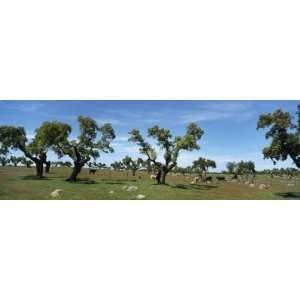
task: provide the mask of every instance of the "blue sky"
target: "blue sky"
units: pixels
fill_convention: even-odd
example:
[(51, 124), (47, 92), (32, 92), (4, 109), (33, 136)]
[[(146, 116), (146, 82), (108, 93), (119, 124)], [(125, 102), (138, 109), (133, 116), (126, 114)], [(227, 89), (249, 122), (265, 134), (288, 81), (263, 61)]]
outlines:
[[(112, 155), (103, 154), (99, 161), (109, 164), (116, 160), (122, 159), (126, 154), (135, 158), (144, 156), (139, 154), (138, 148), (132, 143), (128, 142), (128, 132), (134, 128), (138, 128), (145, 135), (148, 128), (157, 124), (162, 127), (170, 129), (174, 135), (181, 135), (185, 133), (185, 128), (189, 122), (195, 122), (203, 129), (205, 133), (199, 143), (201, 147), (200, 151), (182, 152), (179, 161), (179, 166), (187, 166), (200, 156), (212, 159), (217, 162), (218, 171), (225, 169), (226, 161), (252, 160), (256, 163), (257, 169), (272, 168), (274, 164), (269, 160), (264, 160), (261, 152), (263, 147), (269, 143), (264, 136), (264, 132), (255, 130), (258, 117), (261, 113), (268, 113), (280, 108), (290, 112), (294, 115), (299, 101), (192, 101), (188, 100), (176, 101), (88, 101), (84, 100), (76, 101), (67, 100), (61, 101), (10, 101), (0, 101), (0, 125), (9, 125), (24, 126), (29, 139), (34, 135), (34, 129), (40, 126), (43, 121), (62, 121), (70, 124), (73, 128), (72, 137), (76, 138), (78, 134), (78, 127), (76, 119), (79, 114), (95, 118), (100, 123), (110, 122), (115, 129), (117, 137), (113, 143), (115, 151)], [(278, 163), (276, 167), (289, 167), (293, 165), (290, 159), (286, 161)], [(53, 160), (58, 159), (54, 153), (49, 153), (49, 158)], [(154, 140), (148, 141), (155, 145)]]

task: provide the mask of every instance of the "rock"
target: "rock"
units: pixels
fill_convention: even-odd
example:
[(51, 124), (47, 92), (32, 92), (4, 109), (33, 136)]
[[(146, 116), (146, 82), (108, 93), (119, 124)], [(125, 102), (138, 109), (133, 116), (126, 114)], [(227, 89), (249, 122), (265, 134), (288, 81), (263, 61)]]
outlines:
[(263, 190), (267, 188), (268, 187), (264, 184), (260, 184), (259, 187), (260, 190)]
[(114, 191), (109, 191), (109, 194), (114, 194)]
[(50, 197), (56, 198), (61, 196), (62, 194), (62, 190), (61, 189), (58, 189), (54, 190), (53, 193), (52, 191), (50, 195), (52, 196)]
[(251, 183), (248, 181), (245, 182), (246, 186), (247, 185)]
[(146, 197), (146, 196), (142, 194), (138, 194), (136, 197), (136, 199), (141, 200), (141, 199), (145, 199)]
[(136, 186), (130, 186), (125, 190), (129, 192), (137, 191), (138, 189), (138, 187)]
[(125, 185), (121, 188), (124, 190), (128, 188), (128, 187), (129, 186)]
[(287, 186), (295, 186), (295, 184), (294, 183), (291, 183), (287, 184)]
[(249, 184), (249, 187), (253, 188), (254, 186), (255, 188), (255, 184)]
[(236, 179), (232, 179), (231, 182), (237, 182), (237, 180)]

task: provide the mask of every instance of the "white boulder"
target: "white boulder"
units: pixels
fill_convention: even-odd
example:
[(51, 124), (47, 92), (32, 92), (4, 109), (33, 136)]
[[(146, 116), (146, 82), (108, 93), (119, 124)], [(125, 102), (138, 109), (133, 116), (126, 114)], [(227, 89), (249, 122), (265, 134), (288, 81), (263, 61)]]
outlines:
[(129, 192), (137, 191), (138, 189), (138, 187), (136, 186), (130, 186), (125, 190)]
[(50, 197), (56, 198), (61, 196), (62, 194), (62, 189), (58, 189), (54, 190), (53, 193), (52, 191), (50, 195), (52, 196)]

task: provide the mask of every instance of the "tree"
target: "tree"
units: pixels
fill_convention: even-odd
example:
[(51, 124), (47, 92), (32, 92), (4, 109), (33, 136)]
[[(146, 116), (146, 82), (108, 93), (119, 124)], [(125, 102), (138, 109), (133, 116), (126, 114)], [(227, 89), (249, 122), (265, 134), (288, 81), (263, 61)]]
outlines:
[(251, 161), (240, 161), (237, 166), (237, 174), (240, 175), (247, 175), (249, 180), (249, 176), (251, 175), (253, 176), (252, 180), (256, 176), (255, 163)]
[(6, 126), (0, 126), (0, 141), (4, 147), (22, 151), (26, 157), (33, 161), (36, 165), (36, 174), (39, 178), (43, 177), (43, 165), (47, 159), (47, 152), (54, 142), (60, 139), (64, 139), (70, 128), (62, 126), (62, 123), (54, 122), (58, 126), (52, 126), (52, 131), (46, 130), (45, 125), (48, 122), (45, 122), (41, 127), (35, 130), (35, 136), (32, 141), (28, 143), (24, 127)]
[(52, 161), (47, 161), (45, 162), (46, 168), (45, 169), (45, 173), (49, 173), (50, 172), (51, 162)]
[(265, 159), (271, 159), (275, 165), (278, 160), (285, 161), (289, 156), (298, 168), (300, 168), (300, 105), (298, 105), (297, 116), (297, 123), (293, 123), (291, 114), (289, 112), (285, 112), (280, 109), (272, 113), (260, 115), (257, 125), (257, 130), (269, 128), (265, 135), (266, 139), (271, 139), (271, 144), (263, 149), (263, 154)]
[(7, 154), (9, 153), (8, 149), (2, 145), (0, 147), (0, 162), (3, 167), (6, 166), (7, 162), (8, 164), (10, 160), (7, 158)]
[(191, 151), (200, 149), (200, 147), (197, 143), (201, 138), (204, 133), (205, 132), (194, 123), (192, 123), (187, 126), (186, 134), (182, 136), (173, 137), (170, 131), (156, 126), (148, 129), (148, 137), (153, 138), (157, 141), (157, 145), (163, 150), (164, 154), (164, 162), (157, 161), (157, 154), (153, 146), (146, 142), (138, 129), (133, 129), (130, 133), (129, 131), (130, 136), (129, 141), (134, 142), (139, 146), (140, 153), (146, 155), (148, 160), (151, 161), (158, 170), (157, 179), (157, 184), (165, 184), (167, 175), (173, 168), (177, 166), (177, 162), (180, 151), (184, 150)]
[(205, 181), (208, 171), (209, 168), (216, 168), (216, 162), (212, 160), (206, 159), (201, 157), (199, 158), (193, 162), (193, 166), (194, 170), (200, 174), (201, 176), (203, 173), (202, 180), (204, 180)]
[(131, 158), (129, 156), (125, 156), (122, 160), (121, 163), (123, 167), (123, 169), (127, 170), (126, 171), (127, 179), (128, 177), (128, 171), (131, 170)]
[(235, 174), (237, 170), (237, 165), (239, 165), (235, 162), (228, 162), (226, 165), (226, 167), (229, 173), (231, 174)]
[[(99, 126), (96, 121), (89, 117), (79, 116), (78, 119), (80, 133), (77, 140), (70, 140), (69, 135), (71, 132), (71, 128), (69, 127), (68, 133), (63, 140), (59, 139), (54, 140), (52, 148), (59, 157), (60, 158), (66, 155), (72, 159), (74, 166), (72, 172), (67, 181), (73, 182), (77, 181), (77, 177), (83, 166), (93, 158), (94, 160), (100, 156), (100, 152), (110, 153), (114, 150), (110, 145), (111, 141), (115, 138), (115, 134), (111, 124), (106, 123), (102, 126)], [(53, 126), (57, 124), (49, 123), (46, 124), (47, 130), (51, 132)], [(59, 126), (67, 127), (69, 125), (63, 124)]]
[(72, 163), (69, 161), (64, 161), (66, 162), (60, 161), (59, 161), (55, 163), (55, 166), (67, 167), (71, 168), (69, 167), (72, 167)]
[(137, 171), (143, 167), (144, 163), (144, 161), (140, 158), (136, 159), (138, 160), (133, 160), (131, 157), (127, 156), (125, 156), (121, 162), (123, 166), (123, 168), (127, 170), (127, 178), (128, 176), (128, 171), (130, 170), (132, 171), (132, 175), (135, 176)]
[(17, 157), (12, 155), (10, 158), (10, 162), (15, 166), (13, 167), (18, 167), (16, 166), (20, 163), (22, 163), (22, 157)]
[(111, 163), (111, 167), (116, 171), (118, 170), (122, 170), (123, 168), (123, 166), (121, 162), (116, 161), (113, 163)]
[(27, 160), (26, 157), (21, 157), (20, 160), (21, 163), (28, 168), (31, 168), (31, 165), (34, 163), (30, 160)]

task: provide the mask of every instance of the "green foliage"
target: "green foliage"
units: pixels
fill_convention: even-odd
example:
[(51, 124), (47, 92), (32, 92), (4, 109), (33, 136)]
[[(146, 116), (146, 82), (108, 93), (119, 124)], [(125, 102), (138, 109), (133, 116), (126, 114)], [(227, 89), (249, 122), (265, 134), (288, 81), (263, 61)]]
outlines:
[(144, 165), (144, 161), (140, 158), (136, 159), (138, 160), (133, 160), (131, 157), (127, 156), (126, 156), (122, 159), (121, 164), (123, 168), (123, 169), (130, 170), (134, 173), (132, 174), (135, 175), (136, 171), (137, 171), (143, 167)]
[(2, 145), (2, 148), (8, 149), (11, 148), (14, 150), (18, 150), (19, 148), (22, 152), (26, 147), (26, 141), (27, 143), (26, 133), (24, 127), (6, 126), (0, 126), (0, 141)]
[(255, 174), (256, 172), (255, 167), (255, 163), (251, 161), (242, 161), (238, 163), (237, 168), (237, 173), (240, 174)]
[(207, 172), (209, 168), (216, 168), (216, 162), (212, 160), (206, 159), (201, 157), (199, 158), (193, 162), (193, 168), (196, 172), (200, 173), (201, 172)]
[(296, 124), (292, 122), (292, 116), (287, 112), (280, 110), (276, 110), (275, 112), (267, 114), (260, 115), (257, 125), (257, 129), (268, 129), (265, 135), (266, 139), (271, 139), (271, 144), (263, 149), (264, 158), (268, 158), (272, 160), (275, 165), (277, 161), (281, 160), (283, 161), (290, 157), (299, 169), (300, 167), (300, 105), (298, 105), (298, 109), (297, 113), (298, 119)]
[(122, 162), (119, 162), (117, 161), (113, 163), (112, 162), (111, 167), (115, 170), (122, 170), (123, 169), (123, 165)]
[[(82, 166), (86, 163), (92, 158), (95, 159), (99, 157), (101, 151), (106, 153), (113, 152), (113, 149), (110, 145), (111, 141), (115, 138), (115, 134), (113, 129), (110, 124), (105, 124), (100, 127), (97, 125), (96, 121), (88, 117), (79, 116), (78, 121), (80, 130), (80, 134), (76, 140), (70, 140), (69, 135), (71, 132), (71, 128), (66, 124), (60, 124), (59, 126), (61, 134), (58, 138), (51, 140), (53, 144), (52, 148), (56, 153), (60, 157), (66, 155), (68, 156), (77, 163), (81, 164)], [(52, 131), (52, 127), (57, 128), (57, 123), (52, 123), (47, 125), (49, 130)]]
[[(202, 129), (198, 127), (195, 123), (190, 123), (187, 128), (185, 135), (180, 137), (173, 137), (170, 131), (156, 126), (148, 129), (148, 137), (155, 139), (158, 145), (164, 153), (163, 154), (164, 159), (164, 163), (157, 161), (157, 154), (154, 148), (147, 142), (145, 140), (138, 129), (133, 129), (130, 133), (129, 131), (130, 136), (129, 141), (136, 143), (139, 147), (140, 153), (146, 155), (149, 161), (159, 168), (163, 176), (164, 176), (175, 167), (177, 166), (177, 162), (180, 151), (184, 150), (191, 151), (200, 149), (200, 147), (197, 143), (201, 138), (204, 133)], [(164, 177), (161, 182), (164, 183)]]
[(236, 173), (238, 167), (238, 163), (234, 162), (228, 162), (226, 165), (226, 167), (229, 173), (234, 174), (232, 173)]

